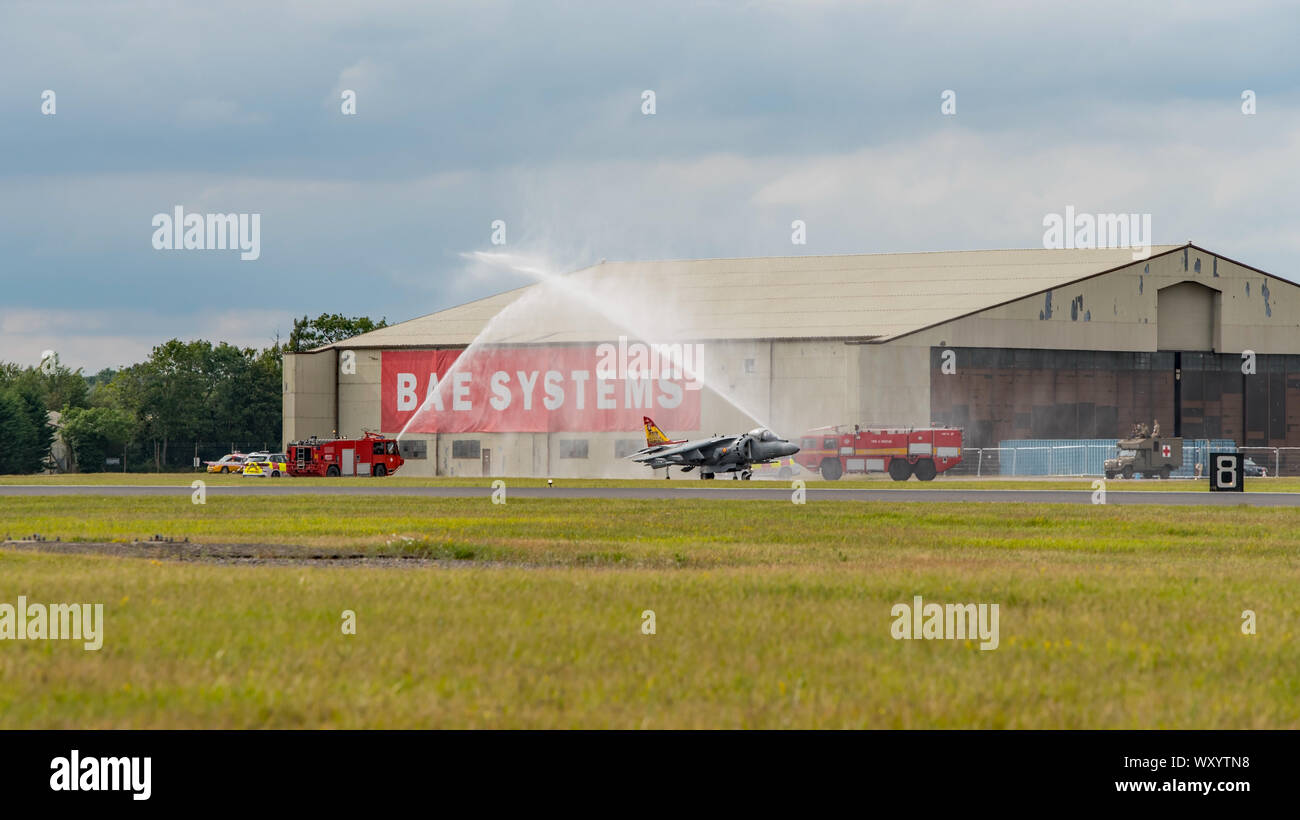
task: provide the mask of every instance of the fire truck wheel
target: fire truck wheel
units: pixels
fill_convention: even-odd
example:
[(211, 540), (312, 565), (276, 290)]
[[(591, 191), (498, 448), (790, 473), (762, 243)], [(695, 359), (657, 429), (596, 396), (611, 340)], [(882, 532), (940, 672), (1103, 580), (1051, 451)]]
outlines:
[(937, 473), (934, 463), (931, 459), (919, 459), (914, 467), (914, 472), (919, 481), (930, 481), (934, 479)]
[(386, 475), (386, 467), (382, 464), (376, 464), (373, 469), (373, 475), (377, 477), (382, 477)]
[(843, 471), (841, 462), (837, 459), (833, 459), (827, 458), (822, 461), (820, 467), (820, 471), (824, 479), (830, 481), (838, 480), (842, 475)]
[(912, 475), (912, 465), (902, 458), (892, 458), (888, 469), (891, 478), (896, 481), (906, 481)]
[(335, 465), (331, 465), (327, 468), (326, 475), (328, 477), (337, 477), (341, 474), (339, 468)]
[(271, 474), (272, 478), (276, 478), (280, 477), (280, 472), (277, 470), (273, 470)]

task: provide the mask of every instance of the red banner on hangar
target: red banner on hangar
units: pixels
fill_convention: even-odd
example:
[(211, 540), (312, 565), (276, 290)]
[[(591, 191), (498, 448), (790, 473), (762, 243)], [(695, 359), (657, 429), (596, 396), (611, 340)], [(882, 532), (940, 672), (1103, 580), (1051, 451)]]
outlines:
[(384, 351), (381, 355), (381, 419), (384, 432), (456, 433), (461, 432), (642, 432), (642, 416), (651, 416), (665, 431), (700, 429), (700, 389), (687, 378), (603, 378), (597, 367), (599, 359), (596, 346), (535, 348), (483, 349), (472, 352), (467, 363), (458, 363), (462, 350), (414, 351)]

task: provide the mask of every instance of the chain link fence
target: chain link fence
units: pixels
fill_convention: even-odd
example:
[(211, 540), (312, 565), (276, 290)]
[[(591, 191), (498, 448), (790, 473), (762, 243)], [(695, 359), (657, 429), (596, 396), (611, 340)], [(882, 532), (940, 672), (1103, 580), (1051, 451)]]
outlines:
[(1300, 447), (1241, 447), (1236, 449), (1257, 466), (1263, 469), (1268, 476), (1293, 476), (1300, 475)]
[[(1077, 441), (1057, 440), (1053, 441), (1006, 441), (997, 447), (963, 448), (961, 464), (948, 471), (948, 475), (962, 475), (978, 477), (997, 476), (1064, 476), (1068, 477), (1099, 476), (1104, 475), (1104, 461), (1117, 453), (1117, 440), (1095, 440)], [(1171, 473), (1173, 477), (1195, 477), (1195, 464), (1207, 465), (1210, 452), (1241, 452), (1268, 476), (1300, 476), (1300, 447), (1239, 447), (1231, 440), (1184, 440), (1183, 449), (1183, 467)]]
[[(196, 442), (171, 442), (164, 448), (161, 442), (132, 443), (126, 447), (104, 454), (102, 463), (77, 463), (78, 472), (205, 472), (209, 461), (217, 461), (229, 453), (247, 454), (260, 451), (282, 452), (279, 441), (252, 441)], [(50, 464), (51, 468), (59, 472), (66, 471), (69, 466), (66, 462)]]

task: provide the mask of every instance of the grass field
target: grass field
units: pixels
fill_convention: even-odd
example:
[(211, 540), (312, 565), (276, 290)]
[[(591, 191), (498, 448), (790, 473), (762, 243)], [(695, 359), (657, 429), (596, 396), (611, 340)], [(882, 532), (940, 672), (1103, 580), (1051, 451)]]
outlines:
[[(68, 641), (0, 641), (0, 727), (1300, 727), (1300, 598), (1300, 511), (1282, 508), (843, 503), (518, 499), (497, 507), (486, 500), (380, 497), (210, 497), (203, 507), (182, 498), (0, 497), (0, 534), (37, 532), (66, 540), (107, 541), (157, 533), (211, 543), (286, 544), (349, 554), (422, 556), (438, 562), (416, 568), (337, 566), (325, 561), (261, 567), (0, 549), (0, 601), (103, 602), (105, 643), (97, 653)], [(981, 652), (971, 640), (893, 641), (891, 607), (916, 595), (930, 602), (1000, 604), (1000, 647)], [(1258, 635), (1241, 634), (1244, 609), (1258, 613)], [(642, 611), (655, 611), (657, 634), (641, 634)], [(342, 611), (356, 612), (356, 635), (340, 631)]]

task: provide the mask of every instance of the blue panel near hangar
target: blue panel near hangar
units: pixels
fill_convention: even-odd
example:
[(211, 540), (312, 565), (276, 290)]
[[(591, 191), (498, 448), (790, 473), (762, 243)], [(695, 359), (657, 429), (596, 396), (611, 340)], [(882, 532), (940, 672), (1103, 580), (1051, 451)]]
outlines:
[[(1093, 475), (1101, 476), (1104, 472), (1104, 460), (1115, 455), (1118, 439), (1017, 439), (999, 441), (998, 464), (999, 474), (1009, 476)], [(1184, 440), (1182, 468), (1173, 472), (1173, 476), (1192, 477), (1195, 463), (1206, 464), (1210, 451), (1236, 452), (1236, 444), (1232, 440)]]

